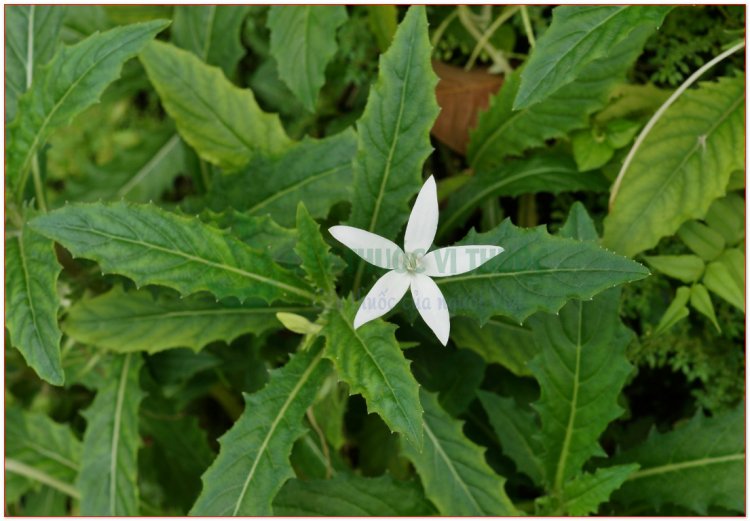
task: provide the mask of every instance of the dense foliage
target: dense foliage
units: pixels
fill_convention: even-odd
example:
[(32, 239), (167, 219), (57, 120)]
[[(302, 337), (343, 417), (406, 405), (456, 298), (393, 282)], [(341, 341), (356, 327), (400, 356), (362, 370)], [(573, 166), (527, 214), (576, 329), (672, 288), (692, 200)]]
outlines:
[[(23, 515), (536, 515), (737, 514), (744, 513), (744, 94), (744, 7), (600, 6), (79, 6), (7, 6), (6, 11), (5, 512)], [(490, 244), (506, 251), (460, 277), (436, 279), (451, 312), (451, 340), (442, 347), (407, 298), (387, 315), (355, 329), (351, 322), (365, 294), (381, 273), (331, 238), (328, 227), (343, 222), (400, 242), (414, 197), (430, 174), (437, 178), (440, 215), (436, 244)]]

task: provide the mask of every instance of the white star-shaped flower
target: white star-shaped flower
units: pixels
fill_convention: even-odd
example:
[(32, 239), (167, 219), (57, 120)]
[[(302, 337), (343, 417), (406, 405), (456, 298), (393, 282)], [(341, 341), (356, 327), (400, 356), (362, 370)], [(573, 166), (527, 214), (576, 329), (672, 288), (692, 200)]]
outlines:
[(473, 270), (505, 250), (501, 247), (492, 245), (455, 246), (438, 249), (428, 253), (436, 233), (438, 222), (438, 201), (435, 179), (431, 176), (424, 184), (418, 195), (408, 221), (404, 239), (404, 251), (391, 241), (373, 233), (353, 227), (340, 225), (329, 228), (331, 235), (366, 261), (376, 266), (390, 270), (377, 281), (362, 302), (354, 320), (354, 329), (387, 313), (400, 301), (409, 288), (419, 313), (444, 346), (448, 343), (450, 323), (448, 306), (440, 290), (431, 277), (442, 277), (460, 274)]

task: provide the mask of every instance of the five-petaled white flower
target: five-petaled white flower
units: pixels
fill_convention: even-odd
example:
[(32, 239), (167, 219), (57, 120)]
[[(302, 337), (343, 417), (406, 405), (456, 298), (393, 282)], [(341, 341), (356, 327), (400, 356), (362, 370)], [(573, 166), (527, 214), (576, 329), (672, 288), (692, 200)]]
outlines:
[(442, 248), (427, 253), (434, 239), (438, 223), (438, 205), (436, 184), (432, 175), (424, 184), (417, 197), (406, 228), (404, 240), (404, 251), (391, 241), (373, 233), (353, 227), (340, 225), (331, 227), (328, 231), (339, 241), (351, 249), (366, 261), (376, 266), (390, 270), (377, 281), (363, 301), (354, 319), (354, 329), (387, 313), (400, 301), (409, 287), (419, 313), (443, 345), (447, 345), (450, 329), (449, 310), (441, 291), (431, 277), (442, 277), (460, 274), (473, 270), (505, 250), (501, 246), (485, 245), (457, 246)]

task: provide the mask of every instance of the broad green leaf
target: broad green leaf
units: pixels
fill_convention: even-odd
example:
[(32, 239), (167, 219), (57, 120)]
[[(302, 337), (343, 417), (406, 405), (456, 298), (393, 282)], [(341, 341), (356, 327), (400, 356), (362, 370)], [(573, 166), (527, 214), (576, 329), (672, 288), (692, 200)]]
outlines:
[(677, 289), (675, 297), (670, 304), (658, 324), (654, 331), (654, 335), (660, 334), (671, 328), (675, 324), (689, 315), (687, 306), (691, 293), (690, 288), (683, 286)]
[(514, 109), (518, 110), (543, 101), (562, 87), (574, 81), (582, 75), (589, 64), (610, 54), (613, 47), (628, 39), (638, 28), (645, 26), (652, 30), (657, 29), (672, 6), (559, 6), (554, 10), (552, 23), (536, 45), (522, 74), (521, 86), (514, 102)]
[(64, 492), (48, 485), (44, 485), (39, 488), (41, 489), (30, 492), (24, 499), (23, 505), (19, 511), (15, 511), (14, 514), (23, 516), (34, 517), (59, 517), (68, 516), (70, 513), (68, 505), (69, 501), (68, 497)]
[(704, 260), (709, 261), (714, 260), (725, 249), (725, 240), (720, 233), (705, 225), (697, 221), (688, 221), (681, 226), (677, 233), (679, 237), (690, 249)]
[(491, 98), (488, 110), (480, 114), (476, 130), (472, 132), (468, 150), (468, 159), (474, 169), (483, 170), (501, 164), (505, 157), (519, 155), (526, 149), (544, 146), (549, 139), (563, 137), (571, 131), (589, 127), (589, 115), (605, 106), (617, 85), (625, 80), (625, 75), (641, 52), (646, 41), (653, 32), (653, 27), (641, 26), (632, 33), (628, 39), (613, 47), (608, 55), (588, 64), (576, 81), (565, 86), (545, 100), (531, 107), (513, 111), (512, 105), (520, 84), (520, 70), (508, 76), (500, 91)]
[(138, 53), (142, 47), (168, 24), (163, 21), (154, 21), (116, 28), (101, 34), (94, 34), (74, 46), (62, 48), (49, 63), (38, 71), (29, 90), (19, 98), (17, 117), (8, 127), (8, 142), (6, 152), (6, 166), (11, 187), (20, 193), (33, 159), (55, 128), (69, 124), (74, 117), (90, 106), (96, 103), (107, 86), (119, 77), (123, 63)]
[(62, 385), (65, 379), (61, 363), (60, 346), (61, 335), (57, 317), (60, 302), (57, 291), (57, 281), (61, 268), (57, 261), (53, 242), (33, 230), (27, 225), (23, 225), (23, 229), (7, 232), (5, 244), (5, 281), (6, 327), (10, 334), (10, 344), (18, 349), (28, 364), (41, 378), (54, 385)]
[(354, 330), (353, 320), (357, 307), (352, 301), (346, 300), (330, 311), (327, 317), (328, 321), (322, 333), (326, 338), (325, 356), (332, 360), (341, 379), (349, 385), (351, 394), (361, 394), (366, 400), (369, 411), (380, 415), (391, 430), (403, 434), (409, 443), (418, 447), (422, 446), (423, 434), (421, 422), (422, 414), (417, 383), (409, 369), (409, 362), (405, 359), (394, 334), (396, 326), (380, 320), (373, 321)]
[(40, 413), (24, 411), (16, 407), (7, 407), (5, 414), (6, 444), (5, 449), (6, 458), (5, 463), (6, 481), (11, 473), (37, 483), (42, 483), (74, 497), (78, 495), (73, 485), (79, 470), (81, 461), (81, 444), (69, 426), (57, 423), (48, 417)]
[(594, 128), (574, 133), (571, 137), (571, 142), (573, 150), (573, 154), (578, 168), (582, 173), (600, 168), (610, 161), (614, 154), (615, 150), (608, 142), (605, 135), (600, 133), (597, 129)]
[(6, 47), (5, 76), (5, 122), (10, 121), (15, 117), (18, 98), (29, 89), (36, 74), (42, 66), (50, 60), (58, 42), (58, 37), (65, 12), (64, 6), (26, 5), (10, 5), (5, 9), (6, 23), (5, 43)]
[(582, 203), (576, 201), (571, 207), (565, 222), (558, 232), (559, 237), (576, 239), (580, 241), (597, 241), (599, 238), (595, 225)]
[(502, 447), (503, 453), (513, 460), (518, 470), (530, 477), (535, 484), (541, 485), (543, 478), (543, 470), (542, 463), (539, 458), (542, 448), (535, 435), (539, 430), (538, 419), (532, 410), (523, 408), (512, 398), (503, 397), (484, 391), (479, 391), (478, 396)]
[(740, 512), (744, 510), (745, 494), (744, 472), (745, 458), (744, 408), (742, 404), (733, 410), (707, 418), (700, 412), (687, 423), (664, 434), (653, 431), (645, 442), (615, 457), (612, 462), (618, 464), (634, 462), (640, 464), (640, 470), (631, 475), (622, 487), (613, 497), (616, 502), (626, 504), (645, 504), (657, 510), (668, 503), (685, 507), (704, 515), (709, 506), (719, 506)]
[(618, 314), (620, 291), (612, 288), (589, 302), (572, 301), (561, 309), (558, 315), (536, 315), (529, 320), (540, 355), (531, 362), (533, 372), (541, 388), (541, 397), (534, 405), (540, 416), (542, 425), (539, 435), (545, 479), (549, 489), (558, 493), (562, 491), (566, 481), (580, 472), (584, 463), (592, 456), (605, 455), (597, 441), (609, 423), (624, 412), (616, 400), (632, 368), (624, 354), (633, 334), (621, 324)]
[(368, 15), (368, 19), (370, 27), (375, 36), (381, 54), (386, 51), (390, 45), (396, 31), (398, 22), (398, 11), (396, 5), (367, 5)]
[(520, 322), (537, 311), (555, 312), (567, 301), (574, 298), (588, 298), (608, 288), (645, 277), (649, 273), (642, 265), (604, 250), (592, 242), (583, 242), (551, 236), (541, 227), (530, 229), (517, 228), (507, 219), (493, 230), (480, 234), (473, 231), (458, 244), (480, 244), (501, 246), (505, 249), (503, 253), (474, 270), (465, 274), (436, 280), (446, 300), (451, 314), (472, 316), (482, 323), (494, 315), (503, 315)]
[(409, 215), (409, 203), (422, 184), (422, 165), (432, 150), (429, 133), (439, 110), (435, 97), (436, 76), (430, 61), (431, 49), (424, 6), (412, 6), (399, 26), (389, 50), (380, 57), (378, 81), (371, 88), (364, 112), (357, 125), (358, 137), (357, 155), (354, 165), (354, 187), (350, 225), (394, 239)]
[(425, 498), (417, 481), (397, 481), (388, 474), (378, 477), (367, 477), (341, 474), (330, 480), (314, 480), (306, 481), (295, 479), (286, 483), (274, 500), (273, 505), (274, 515), (284, 516), (425, 516), (434, 514), (434, 508)]
[(270, 52), (277, 63), (280, 77), (309, 112), (315, 112), (319, 90), (325, 82), (325, 68), (337, 51), (336, 38), (337, 29), (347, 20), (346, 6), (340, 5), (274, 5), (269, 8), (267, 25), (270, 30)]
[(156, 297), (148, 290), (126, 292), (118, 287), (102, 295), (79, 300), (70, 309), (63, 325), (64, 332), (77, 341), (121, 353), (142, 351), (153, 353), (170, 348), (187, 347), (197, 351), (211, 342), (220, 340), (228, 342), (243, 334), (250, 333), (258, 335), (268, 330), (279, 329), (283, 326), (274, 318), (277, 312), (305, 312), (313, 309), (296, 306), (268, 306), (262, 302), (255, 301), (242, 304), (228, 301), (217, 302), (212, 296), (198, 295), (181, 298), (164, 294)]
[(735, 170), (744, 168), (744, 76), (734, 78), (723, 78), (716, 82), (704, 83), (697, 89), (688, 91), (669, 108), (646, 137), (624, 174), (622, 182), (605, 221), (604, 244), (618, 252), (631, 256), (655, 246), (662, 237), (674, 234), (686, 220), (703, 218), (714, 199), (723, 195), (731, 173)]
[(744, 311), (745, 268), (745, 257), (743, 252), (738, 249), (728, 249), (718, 258), (715, 261), (708, 264), (703, 281), (704, 285), (710, 290), (740, 310)]
[(476, 320), (465, 317), (456, 317), (451, 320), (451, 339), (458, 347), (470, 349), (477, 353), (488, 363), (495, 363), (505, 367), (518, 376), (531, 376), (528, 366), (528, 362), (537, 354), (532, 338), (532, 334), (529, 329), (502, 317), (494, 317), (489, 319), (481, 326)]
[(740, 242), (745, 235), (745, 221), (744, 216), (745, 200), (736, 193), (732, 193), (713, 202), (705, 216), (705, 220), (711, 229), (719, 233), (724, 237), (727, 244), (732, 246)]
[(251, 90), (238, 88), (227, 79), (219, 68), (208, 65), (192, 53), (163, 42), (152, 42), (140, 53), (139, 57), (167, 112), (175, 121), (180, 135), (205, 160), (228, 170), (236, 169), (245, 165), (258, 153), (278, 153), (284, 150), (290, 142), (277, 116), (263, 112), (258, 105)]
[(705, 286), (701, 284), (696, 284), (691, 287), (690, 294), (690, 304), (691, 306), (709, 319), (719, 332), (721, 331), (709, 293)]
[(504, 490), (505, 479), (495, 473), (486, 462), (484, 456), (484, 449), (470, 441), (462, 432), (462, 422), (453, 418), (441, 408), (435, 396), (422, 390), (420, 394), (422, 404), (425, 410), (424, 419), (424, 446), (420, 452), (410, 444), (402, 444), (402, 449), (407, 457), (411, 460), (421, 478), (426, 495), (444, 516), (474, 516), (491, 515), (500, 516), (516, 515), (516, 510)]
[(548, 496), (536, 502), (541, 515), (558, 515), (565, 514), (573, 516), (586, 516), (597, 513), (600, 505), (608, 500), (610, 496), (639, 466), (635, 464), (629, 464), (597, 469), (595, 473), (584, 473), (567, 482), (560, 497)]
[(138, 429), (138, 411), (143, 394), (139, 386), (139, 372), (142, 362), (139, 354), (126, 354), (112, 359), (108, 368), (109, 372), (105, 383), (98, 391), (92, 404), (83, 414), (87, 421), (87, 425), (83, 441), (81, 469), (77, 479), (77, 487), (81, 494), (80, 514), (92, 516), (138, 515), (137, 457), (140, 440)]
[(522, 194), (543, 192), (558, 193), (565, 191), (589, 190), (603, 192), (607, 190), (608, 182), (597, 172), (580, 173), (570, 156), (558, 153), (536, 155), (532, 159), (509, 162), (497, 168), (481, 170), (451, 196), (445, 210), (441, 211), (438, 238), (456, 226), (463, 224), (482, 202), (488, 199), (503, 196), (517, 196)]
[(684, 282), (693, 282), (698, 280), (703, 273), (705, 266), (704, 262), (700, 257), (693, 255), (662, 255), (658, 256), (644, 256), (643, 258), (648, 265), (656, 271), (660, 272), (670, 277), (678, 279)]
[(249, 215), (271, 215), (275, 221), (284, 226), (294, 226), (297, 204), (302, 201), (314, 218), (325, 218), (334, 203), (351, 200), (352, 164), (356, 149), (356, 139), (353, 131), (348, 130), (334, 136), (319, 140), (306, 138), (292, 146), (282, 154), (272, 157), (258, 156), (239, 172), (228, 174), (219, 174), (215, 176), (207, 198), (209, 206), (218, 210), (230, 206)]
[(317, 288), (328, 295), (335, 294), (336, 275), (345, 267), (342, 260), (330, 253), (330, 248), (321, 235), (319, 226), (313, 219), (301, 201), (297, 208), (297, 228), (298, 239), (295, 251), (302, 261), (301, 265), (306, 274), (309, 281)]
[(199, 516), (250, 515), (273, 515), (271, 502), (285, 481), (294, 476), (289, 458), (294, 443), (305, 431), (302, 421), (305, 412), (314, 400), (316, 392), (330, 371), (330, 364), (324, 359), (318, 343), (296, 355), (283, 368), (272, 371), (269, 383), (259, 392), (245, 395), (245, 411), (229, 431), (220, 438), (221, 449), (217, 458), (203, 476), (203, 489), (190, 514)]
[(239, 61), (245, 53), (240, 36), (242, 25), (249, 10), (249, 6), (237, 5), (175, 5), (174, 10), (174, 21), (171, 31), (172, 39), (176, 45), (193, 53), (206, 63), (212, 65), (219, 66), (227, 77), (231, 78), (234, 74)]
[(70, 205), (33, 219), (32, 228), (65, 246), (74, 255), (98, 261), (104, 273), (116, 273), (132, 278), (138, 285), (157, 284), (172, 287), (184, 295), (207, 290), (218, 298), (233, 296), (243, 301), (248, 298), (258, 297), (268, 302), (279, 300), (307, 302), (313, 297), (304, 281), (276, 264), (266, 253), (251, 248), (232, 236), (202, 223), (198, 219), (179, 216), (150, 205), (117, 202), (113, 203), (83, 204)]

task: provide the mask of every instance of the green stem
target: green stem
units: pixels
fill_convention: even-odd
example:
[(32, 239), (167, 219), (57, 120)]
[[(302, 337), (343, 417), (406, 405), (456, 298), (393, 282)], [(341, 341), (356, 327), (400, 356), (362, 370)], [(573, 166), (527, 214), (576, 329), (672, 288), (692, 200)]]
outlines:
[(528, 41), (530, 47), (533, 48), (535, 47), (535, 38), (528, 13), (527, 5), (520, 6), (523, 25)]
[[(506, 8), (503, 12), (487, 29), (478, 40), (464, 69), (468, 70), (472, 68), (482, 49), (489, 46), (489, 40), (496, 31), (519, 10), (518, 6)], [(497, 61), (502, 64), (503, 72), (510, 73), (512, 69), (501, 51), (492, 48), (494, 53), (501, 59)], [(496, 57), (493, 54), (493, 59)]]

